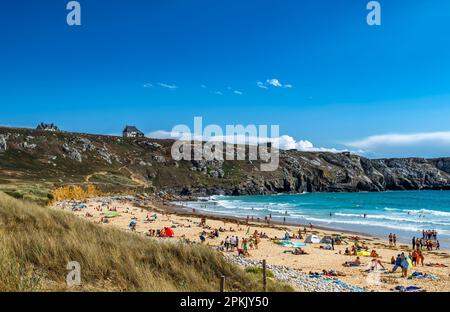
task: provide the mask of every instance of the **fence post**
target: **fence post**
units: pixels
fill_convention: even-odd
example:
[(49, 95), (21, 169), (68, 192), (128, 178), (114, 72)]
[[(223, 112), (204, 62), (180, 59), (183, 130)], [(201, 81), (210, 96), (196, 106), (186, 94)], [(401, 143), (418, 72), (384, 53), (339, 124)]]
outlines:
[(220, 286), (220, 292), (224, 292), (225, 286), (225, 276), (222, 275), (221, 277)]
[(263, 291), (266, 292), (267, 292), (267, 277), (266, 264), (266, 260), (264, 259), (262, 264), (263, 266)]

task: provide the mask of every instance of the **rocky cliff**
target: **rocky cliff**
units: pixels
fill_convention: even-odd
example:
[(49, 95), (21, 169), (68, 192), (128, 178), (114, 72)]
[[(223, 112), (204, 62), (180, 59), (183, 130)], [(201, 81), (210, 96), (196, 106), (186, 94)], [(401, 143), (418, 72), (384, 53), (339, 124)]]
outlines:
[(246, 161), (174, 161), (170, 155), (173, 140), (137, 139), (125, 139), (120, 137), (41, 131), (26, 129), (0, 128), (0, 185), (13, 185), (24, 182), (45, 183), (52, 185), (94, 183), (104, 188), (118, 190), (128, 188), (144, 191), (167, 191), (184, 195), (231, 194), (235, 195), (310, 192), (345, 192), (399, 190), (450, 189), (450, 158), (428, 159), (411, 158), (399, 159), (382, 159), (372, 160), (357, 155), (290, 151), (282, 151), (278, 170), (271, 172), (260, 172), (258, 162)]

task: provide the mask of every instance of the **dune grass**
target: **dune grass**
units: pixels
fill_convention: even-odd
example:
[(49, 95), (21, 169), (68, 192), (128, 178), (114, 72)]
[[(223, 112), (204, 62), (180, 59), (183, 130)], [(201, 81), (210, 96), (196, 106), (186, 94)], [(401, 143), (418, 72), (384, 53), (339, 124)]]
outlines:
[[(138, 235), (111, 228), (105, 228), (81, 219), (69, 213), (18, 200), (0, 192), (0, 291), (218, 291), (220, 275), (226, 275), (226, 287), (228, 291), (260, 291), (262, 286), (259, 278), (225, 261), (220, 253), (201, 245), (188, 245), (170, 242), (154, 241)], [(69, 289), (65, 282), (68, 271), (66, 267), (69, 261), (76, 261), (80, 263), (82, 285)], [(289, 286), (270, 279), (269, 284), (269, 291), (289, 291), (293, 289)]]

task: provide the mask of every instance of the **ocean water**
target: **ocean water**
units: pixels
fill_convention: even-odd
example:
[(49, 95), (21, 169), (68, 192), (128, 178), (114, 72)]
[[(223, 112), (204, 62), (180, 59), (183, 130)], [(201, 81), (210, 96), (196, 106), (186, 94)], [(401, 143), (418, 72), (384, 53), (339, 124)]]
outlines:
[(412, 236), (422, 236), (421, 231), (425, 230), (434, 229), (438, 231), (438, 238), (443, 248), (450, 249), (450, 191), (405, 191), (403, 192), (364, 193), (310, 193), (290, 195), (248, 196), (235, 197), (231, 196), (214, 196), (207, 198), (203, 198), (196, 202), (183, 203), (183, 205), (212, 214), (246, 218), (248, 216), (263, 219), (271, 214), (273, 220), (282, 222), (285, 217), (287, 222), (302, 225), (311, 223), (315, 225), (370, 234), (382, 237), (386, 237), (391, 232), (397, 234), (399, 241), (406, 243), (410, 243)]

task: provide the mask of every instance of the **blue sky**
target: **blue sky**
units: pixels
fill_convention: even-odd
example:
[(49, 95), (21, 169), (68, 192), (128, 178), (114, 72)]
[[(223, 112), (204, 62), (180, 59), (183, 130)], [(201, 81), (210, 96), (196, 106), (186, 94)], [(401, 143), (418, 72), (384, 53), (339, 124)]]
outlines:
[(107, 134), (119, 133), (125, 124), (134, 124), (147, 133), (169, 129), (178, 124), (192, 125), (194, 116), (202, 116), (205, 124), (280, 124), (281, 133), (297, 140), (309, 140), (316, 147), (362, 150), (370, 157), (421, 156), (425, 157), (450, 156), (450, 2), (446, 0), (421, 1), (413, 0), (380, 1), (382, 8), (382, 26), (370, 27), (366, 24), (367, 0), (276, 0), (216, 0), (113, 1), (81, 0), (82, 24), (79, 28), (66, 25), (66, 0), (29, 1), (26, 5), (17, 1), (2, 3), (0, 20), (0, 125), (34, 127), (39, 121), (56, 122), (63, 130)]

